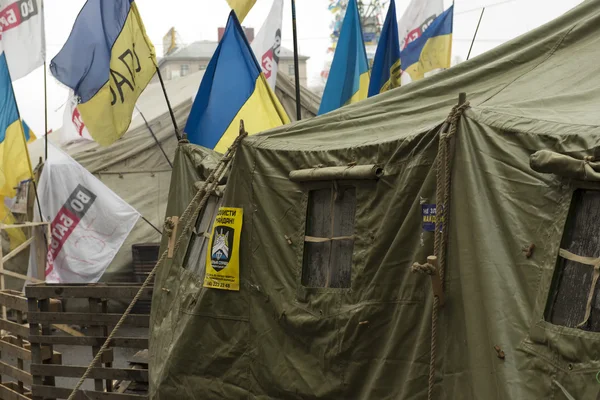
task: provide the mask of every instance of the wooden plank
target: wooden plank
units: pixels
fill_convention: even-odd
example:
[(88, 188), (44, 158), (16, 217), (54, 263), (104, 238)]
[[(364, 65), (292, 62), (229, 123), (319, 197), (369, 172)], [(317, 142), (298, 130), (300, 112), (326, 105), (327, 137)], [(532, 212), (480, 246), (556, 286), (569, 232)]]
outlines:
[[(148, 400), (148, 395), (141, 395), (101, 392), (85, 390), (79, 390), (74, 398), (77, 400)], [(52, 398), (67, 399), (71, 393), (72, 389), (40, 385), (33, 385), (32, 389), (34, 397), (45, 398)]]
[(52, 326), (60, 330), (73, 336), (74, 336), (82, 337), (86, 335), (64, 324), (53, 324)]
[[(594, 267), (558, 257), (554, 274), (553, 283), (548, 300), (546, 320), (549, 320), (552, 324), (574, 328), (584, 321), (590, 291), (594, 290), (594, 299), (600, 295), (600, 283), (592, 288)], [(597, 244), (600, 239), (600, 229), (598, 223), (600, 219), (600, 193), (596, 190), (577, 190), (574, 195), (562, 238), (561, 248), (565, 249), (574, 254), (586, 257), (600, 257), (600, 248)], [(600, 309), (592, 304), (590, 317), (581, 330), (588, 331), (600, 332)]]
[[(40, 364), (43, 362), (42, 355), (42, 348), (47, 348), (52, 355), (52, 348), (47, 346), (42, 347), (40, 344), (30, 343), (31, 354), (32, 362)], [(37, 312), (39, 304), (37, 300), (32, 298), (28, 298), (28, 312)], [(41, 333), (38, 324), (30, 324), (30, 335), (38, 335)], [(33, 374), (32, 377), (34, 383), (39, 385), (43, 384), (43, 377), (38, 375)], [(32, 400), (43, 400), (43, 397), (32, 395)]]
[[(84, 346), (102, 346), (106, 339), (105, 337), (91, 336), (82, 337), (60, 336), (31, 335), (29, 339), (31, 343), (59, 345)], [(116, 337), (111, 340), (111, 347), (118, 347), (142, 349), (148, 348), (148, 338), (122, 337)]]
[(9, 364), (0, 361), (0, 374), (7, 375), (20, 381), (28, 385), (33, 384), (32, 375)]
[(0, 386), (0, 399), (5, 400), (31, 400), (30, 398), (17, 392), (11, 388), (8, 387), (3, 384), (1, 385)]
[[(104, 379), (125, 380), (129, 380), (141, 382), (148, 382), (148, 369), (142, 369), (105, 368), (96, 367), (91, 370), (87, 378), (94, 379)], [(36, 364), (31, 364), (31, 370), (32, 374), (37, 375), (80, 378), (87, 371), (87, 366), (68, 366), (58, 365)]]
[(173, 224), (173, 229), (169, 238), (168, 245), (168, 253), (167, 257), (172, 260), (174, 253), (174, 246), (175, 246), (179, 221), (179, 217), (174, 215), (171, 219), (171, 220)]
[[(45, 285), (28, 285), (26, 288), (26, 296), (29, 298), (43, 299), (48, 298), (90, 298), (129, 299), (133, 299), (142, 285), (127, 285), (129, 286), (99, 284), (79, 285), (47, 284)], [(144, 290), (141, 298), (146, 298), (150, 299), (152, 295), (152, 287), (147, 287)]]
[(5, 306), (9, 309), (17, 310), (19, 311), (26, 312), (28, 311), (27, 298), (22, 295), (21, 296), (11, 293), (14, 291), (9, 291), (3, 290), (5, 291), (0, 291), (0, 304)]
[(3, 339), (0, 339), (0, 352), (7, 354), (26, 361), (31, 361), (31, 351), (14, 344), (8, 342)]
[[(88, 299), (89, 304), (89, 308), (90, 314), (97, 314), (101, 309), (101, 303), (100, 299), (92, 298)], [(107, 336), (103, 328), (98, 326), (93, 325), (88, 328), (89, 334), (93, 336)], [(102, 379), (94, 379), (95, 390), (100, 392), (105, 391)], [(101, 346), (92, 346), (92, 356), (96, 357)], [(101, 363), (99, 367), (104, 367)], [(106, 388), (106, 391), (111, 391)]]
[[(23, 324), (24, 320), (23, 319), (23, 312), (19, 311), (16, 311), (16, 322), (19, 324)], [(24, 370), (24, 362), (23, 358), (19, 357), (17, 357), (17, 368), (20, 370)], [(17, 336), (16, 345), (17, 346), (22, 348), (24, 343), (23, 339), (21, 336)], [(19, 393), (24, 393), (24, 382), (20, 381), (18, 381)]]
[[(53, 323), (57, 322), (63, 324), (88, 325), (117, 325), (123, 314), (110, 313), (112, 314), (94, 313), (65, 312), (53, 313), (36, 312), (28, 314), (29, 321), (33, 323)], [(140, 314), (130, 314), (124, 321), (125, 325), (140, 327), (149, 327), (150, 319), (150, 315)]]
[(4, 263), (18, 255), (20, 252), (26, 248), (33, 242), (34, 238), (32, 237), (31, 237), (24, 242), (6, 255), (6, 256), (2, 257), (2, 263)]
[(0, 224), (0, 230), (10, 229), (15, 228), (25, 228), (29, 227), (46, 226), (50, 224), (49, 222), (22, 222), (24, 223), (10, 224), (11, 225)]
[(29, 277), (26, 275), (21, 274), (11, 271), (5, 269), (1, 271), (1, 275), (4, 276), (4, 275), (9, 276), (26, 281), (28, 280), (34, 282), (43, 282), (43, 281), (36, 279), (38, 278)]
[(7, 331), (10, 333), (24, 337), (27, 337), (29, 334), (29, 324), (20, 324), (5, 320), (0, 319), (0, 329)]

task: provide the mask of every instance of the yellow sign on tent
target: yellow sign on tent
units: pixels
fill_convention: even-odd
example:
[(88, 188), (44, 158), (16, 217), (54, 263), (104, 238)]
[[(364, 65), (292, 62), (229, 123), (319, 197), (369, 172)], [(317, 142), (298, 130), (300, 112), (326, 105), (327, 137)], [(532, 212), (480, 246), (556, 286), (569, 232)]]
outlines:
[(235, 291), (239, 291), (239, 248), (243, 218), (243, 208), (237, 208), (221, 207), (219, 210), (213, 226), (212, 234), (209, 243), (209, 251), (207, 255), (204, 287)]

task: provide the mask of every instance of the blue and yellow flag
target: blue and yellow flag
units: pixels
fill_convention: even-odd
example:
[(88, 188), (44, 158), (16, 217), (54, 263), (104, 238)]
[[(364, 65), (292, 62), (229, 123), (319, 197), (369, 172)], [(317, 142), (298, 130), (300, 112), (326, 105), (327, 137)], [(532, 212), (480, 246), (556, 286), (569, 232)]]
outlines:
[(236, 14), (232, 11), (229, 16), (228, 22), (223, 36), (207, 67), (184, 130), (190, 142), (224, 153), (238, 135), (240, 120), (244, 120), (245, 129), (250, 135), (291, 122), (284, 109), (268, 84), (245, 36)]
[(364, 44), (359, 12), (356, 0), (349, 0), (336, 49), (318, 113), (320, 115), (334, 110), (347, 104), (355, 103), (368, 97), (369, 75), (368, 61)]
[[(16, 196), (16, 188), (22, 180), (31, 178), (31, 167), (27, 150), (26, 143), (36, 139), (26, 124), (21, 125), (5, 54), (0, 48), (0, 169), (0, 223), (11, 224), (15, 220), (4, 202), (4, 198), (12, 198)], [(7, 229), (12, 249), (23, 242), (25, 237), (20, 229)]]
[(250, 10), (255, 4), (257, 0), (227, 0), (227, 1), (231, 8), (235, 11), (238, 18), (241, 23), (243, 21)]
[(391, 0), (389, 6), (388, 12), (383, 26), (376, 52), (372, 69), (369, 90), (369, 97), (376, 95), (400, 86), (401, 73), (400, 58), (400, 48), (396, 15), (395, 1)]
[(439, 69), (449, 68), (451, 61), (453, 18), (453, 5), (451, 7), (435, 19), (422, 36), (407, 45), (405, 49), (400, 54), (403, 73), (409, 76), (411, 81), (422, 79), (426, 73)]
[(134, 0), (87, 0), (79, 14), (67, 41), (61, 50), (51, 61), (50, 68), (53, 75), (62, 83), (73, 90), (80, 103), (77, 107), (92, 138), (102, 145), (109, 145), (121, 137), (129, 127), (136, 101), (151, 79), (156, 71), (156, 59), (154, 47), (147, 36)]

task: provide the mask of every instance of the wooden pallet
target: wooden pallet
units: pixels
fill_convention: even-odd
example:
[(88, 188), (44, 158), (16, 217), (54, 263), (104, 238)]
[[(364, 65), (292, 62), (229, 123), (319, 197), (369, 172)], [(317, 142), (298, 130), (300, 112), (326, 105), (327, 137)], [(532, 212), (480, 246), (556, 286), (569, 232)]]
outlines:
[[(32, 356), (31, 373), (33, 382), (32, 391), (32, 399), (39, 400), (46, 398), (64, 399), (70, 395), (72, 389), (56, 387), (55, 383), (47, 378), (62, 377), (80, 378), (84, 373), (88, 366), (56, 365), (43, 364), (39, 349), (43, 346), (64, 345), (90, 347), (91, 353), (94, 357), (122, 315), (108, 313), (108, 299), (132, 300), (142, 284), (49, 284), (41, 283), (25, 287), (28, 301)], [(115, 390), (113, 381), (148, 382), (148, 368), (113, 368), (113, 347), (120, 347), (143, 349), (148, 349), (148, 338), (130, 337), (116, 337), (110, 343), (111, 347), (104, 353), (100, 362), (91, 372), (89, 376), (94, 382), (94, 390), (79, 390), (77, 398), (90, 399), (124, 400), (128, 399), (137, 400), (147, 399), (147, 393), (141, 394), (120, 393)], [(87, 298), (89, 305), (89, 312), (54, 312), (49, 309), (50, 298)], [(50, 324), (73, 324), (88, 326), (88, 336), (77, 337), (71, 336), (52, 336), (50, 330)], [(143, 327), (149, 327), (149, 315), (131, 315), (125, 320), (124, 325)], [(143, 298), (151, 297), (152, 288), (148, 288), (144, 293)]]

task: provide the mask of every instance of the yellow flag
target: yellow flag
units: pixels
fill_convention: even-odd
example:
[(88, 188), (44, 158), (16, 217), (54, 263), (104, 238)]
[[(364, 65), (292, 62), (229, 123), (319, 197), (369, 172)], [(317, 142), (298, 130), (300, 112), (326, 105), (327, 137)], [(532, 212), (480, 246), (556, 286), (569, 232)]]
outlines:
[(227, 1), (231, 8), (235, 11), (239, 21), (242, 22), (250, 10), (256, 2), (256, 0), (227, 0)]
[[(109, 145), (121, 137), (129, 127), (136, 101), (148, 84), (156, 71), (156, 60), (155, 49), (147, 36), (135, 2), (128, 0), (113, 0), (98, 2), (87, 2), (77, 18), (70, 36), (63, 48), (53, 59), (50, 66), (51, 72), (60, 82), (73, 89), (80, 101), (77, 107), (84, 122), (93, 139), (102, 145)], [(97, 41), (98, 37), (106, 38), (111, 42)], [(100, 11), (96, 9), (99, 5)]]

